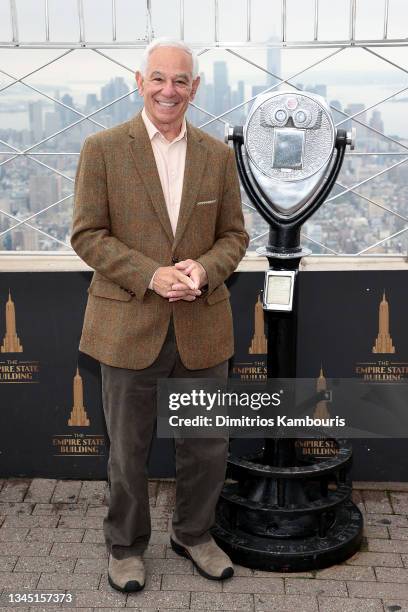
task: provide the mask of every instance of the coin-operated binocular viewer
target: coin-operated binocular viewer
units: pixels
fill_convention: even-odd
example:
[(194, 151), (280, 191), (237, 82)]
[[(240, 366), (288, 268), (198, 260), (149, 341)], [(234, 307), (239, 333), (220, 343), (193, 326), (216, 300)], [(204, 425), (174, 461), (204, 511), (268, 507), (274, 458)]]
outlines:
[[(296, 341), (298, 290), (298, 269), (301, 258), (311, 253), (300, 246), (300, 233), (303, 223), (323, 204), (334, 184), (341, 168), (347, 146), (353, 146), (353, 134), (335, 128), (329, 107), (322, 97), (304, 92), (297, 93), (280, 91), (257, 96), (244, 127), (229, 128), (226, 139), (233, 141), (240, 178), (247, 195), (270, 227), (268, 245), (258, 250), (258, 254), (267, 257), (270, 266), (265, 276), (263, 303), (268, 332), (267, 378), (296, 378)], [(340, 562), (355, 552), (360, 545), (363, 525), (361, 513), (351, 500), (351, 482), (348, 474), (351, 464), (351, 447), (346, 441), (335, 440), (337, 454), (329, 458), (305, 458), (298, 454), (295, 438), (266, 439), (262, 451), (243, 457), (228, 457), (228, 474), (235, 482), (224, 487), (218, 506), (214, 536), (235, 562), (254, 568), (281, 571), (301, 571), (319, 568)]]

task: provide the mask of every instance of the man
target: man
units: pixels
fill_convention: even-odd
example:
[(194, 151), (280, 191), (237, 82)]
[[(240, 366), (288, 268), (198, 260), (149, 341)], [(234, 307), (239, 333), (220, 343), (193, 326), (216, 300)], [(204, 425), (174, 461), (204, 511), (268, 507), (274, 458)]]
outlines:
[[(110, 443), (108, 474), (110, 489), (109, 511), (103, 525), (109, 556), (109, 582), (116, 589), (126, 592), (143, 589), (145, 577), (142, 555), (151, 537), (146, 465), (155, 425), (156, 379), (163, 377), (227, 378), (227, 361), (233, 352), (232, 316), (225, 281), (235, 269), (246, 249), (248, 237), (244, 229), (239, 187), (233, 152), (224, 144), (186, 123), (184, 115), (199, 86), (196, 57), (184, 43), (159, 39), (146, 48), (140, 72), (135, 73), (139, 91), (144, 98), (144, 110), (131, 121), (88, 137), (82, 150), (77, 172), (72, 247), (95, 271), (90, 287), (80, 349), (101, 362), (103, 403)], [(233, 567), (229, 558), (215, 543), (209, 532), (214, 520), (214, 511), (225, 477), (227, 440), (215, 439), (176, 439), (176, 502), (171, 543), (176, 552), (191, 559), (201, 574), (212, 580), (233, 576)]]

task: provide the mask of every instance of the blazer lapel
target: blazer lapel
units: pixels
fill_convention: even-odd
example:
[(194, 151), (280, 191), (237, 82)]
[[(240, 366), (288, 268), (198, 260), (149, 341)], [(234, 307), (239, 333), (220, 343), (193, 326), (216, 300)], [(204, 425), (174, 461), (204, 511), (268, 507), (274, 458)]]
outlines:
[(182, 195), (177, 226), (173, 246), (173, 250), (177, 247), (187, 226), (188, 222), (193, 211), (202, 179), (207, 159), (207, 151), (205, 146), (201, 142), (202, 138), (199, 132), (193, 128), (187, 122), (187, 148)]
[(130, 150), (136, 166), (137, 171), (141, 178), (148, 192), (159, 219), (171, 243), (173, 243), (174, 239), (173, 233), (168, 213), (152, 148), (141, 114), (139, 113), (130, 123), (129, 136), (130, 134)]

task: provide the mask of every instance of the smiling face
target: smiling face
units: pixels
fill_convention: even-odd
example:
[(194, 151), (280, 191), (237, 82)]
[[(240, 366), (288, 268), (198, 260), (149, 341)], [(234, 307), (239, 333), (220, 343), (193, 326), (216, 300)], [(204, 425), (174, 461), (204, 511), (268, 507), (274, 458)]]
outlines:
[(136, 78), (139, 94), (143, 96), (146, 113), (155, 126), (170, 140), (174, 138), (179, 134), (184, 116), (189, 103), (194, 97), (199, 84), (199, 77), (193, 80), (192, 73), (193, 66), (192, 57), (180, 47), (156, 47), (149, 56), (145, 76), (136, 71)]

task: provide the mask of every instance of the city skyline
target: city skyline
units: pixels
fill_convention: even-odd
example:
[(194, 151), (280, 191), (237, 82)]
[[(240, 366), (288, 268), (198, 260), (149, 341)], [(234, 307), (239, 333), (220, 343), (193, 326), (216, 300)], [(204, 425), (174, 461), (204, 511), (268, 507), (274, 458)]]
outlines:
[[(144, 100), (134, 93), (127, 95), (133, 88), (121, 69), (96, 90), (92, 84), (81, 101), (58, 82), (50, 96), (77, 111), (73, 111), (34, 92), (32, 100), (24, 100), (27, 127), (17, 130), (0, 128), (1, 149), (7, 150), (7, 143), (18, 150), (23, 150), (76, 122), (79, 124), (48, 140), (32, 151), (74, 153), (79, 151), (85, 137), (99, 129), (108, 128), (128, 119), (141, 108)], [(0, 238), (0, 249), (13, 250), (50, 250), (63, 248), (63, 242), (68, 243), (71, 218), (72, 194), (77, 157), (73, 154), (41, 158), (62, 174), (58, 175), (41, 167), (31, 159), (21, 157), (0, 166), (0, 209), (23, 219), (36, 214), (57, 201), (61, 203), (33, 218), (32, 224), (57, 238), (59, 243), (21, 225)], [(402, 217), (405, 213), (401, 195), (405, 188), (406, 169), (402, 165), (395, 173), (397, 180), (390, 184), (388, 172), (383, 181), (373, 180), (360, 189), (363, 199), (352, 193), (324, 206), (303, 229), (311, 239), (314, 252), (353, 252), (401, 229)], [(225, 57), (213, 62), (201, 76), (202, 80), (195, 102), (197, 106), (217, 115), (241, 104), (250, 97), (278, 83), (276, 78), (264, 71), (257, 71), (258, 80), (252, 78), (252, 84), (231, 76), (231, 66)], [(366, 105), (350, 98), (346, 105), (337, 99), (330, 99), (328, 83), (303, 79), (301, 74), (294, 84), (298, 89), (305, 89), (324, 96), (334, 108), (333, 112), (335, 121), (345, 120), (345, 114), (361, 113), (358, 118), (370, 127), (366, 128), (358, 124), (358, 151), (391, 153), (403, 151), (403, 138), (396, 136), (401, 142), (383, 137), (376, 132), (384, 132), (386, 125), (382, 112), (384, 105), (365, 112)], [(346, 186), (365, 178), (391, 165), (390, 158), (384, 157), (367, 158), (364, 164), (361, 159), (347, 157), (339, 180)], [(267, 230), (266, 224), (260, 216), (244, 205), (246, 223), (253, 239)], [(265, 70), (278, 76), (282, 69), (282, 50), (270, 47), (266, 52)], [(224, 117), (231, 124), (243, 124), (250, 107), (249, 102)], [(188, 117), (196, 126), (209, 121), (211, 116), (193, 107), (188, 111)], [(224, 133), (224, 124), (215, 120), (204, 129), (222, 140)], [(346, 227), (337, 229), (336, 236), (331, 221), (334, 210), (339, 217), (347, 219)], [(16, 223), (0, 213), (0, 233)], [(385, 216), (384, 211), (368, 200), (376, 201), (395, 210), (398, 214)], [(390, 251), (400, 252), (406, 248), (403, 238)], [(79, 113), (90, 114), (97, 125), (88, 119), (82, 121)], [(7, 99), (10, 88), (3, 92), (3, 99)], [(351, 127), (351, 121), (346, 121), (341, 127)], [(263, 241), (257, 240), (252, 248), (260, 246)], [(320, 247), (316, 243), (324, 243), (329, 250)], [(243, 202), (250, 205), (243, 191)], [(11, 156), (2, 155), (0, 163)], [(113, 100), (122, 96), (121, 100), (110, 105)], [(391, 70), (390, 79), (396, 74)], [(381, 185), (379, 196), (378, 181)]]

